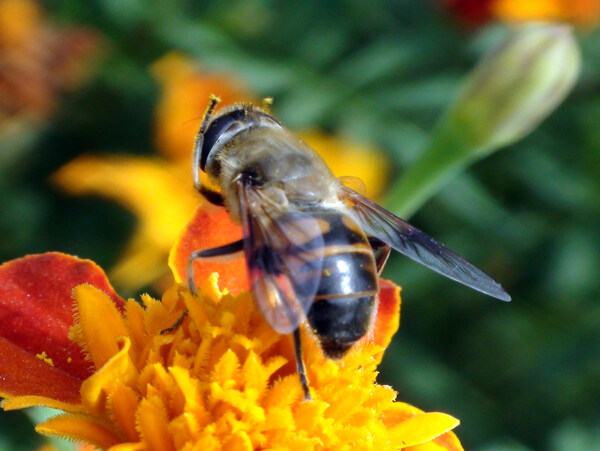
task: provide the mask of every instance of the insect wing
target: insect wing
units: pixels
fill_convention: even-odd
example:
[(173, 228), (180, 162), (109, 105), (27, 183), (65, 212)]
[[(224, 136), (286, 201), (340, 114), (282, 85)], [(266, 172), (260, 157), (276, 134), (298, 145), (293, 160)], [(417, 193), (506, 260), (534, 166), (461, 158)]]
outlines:
[(286, 334), (293, 332), (305, 319), (320, 284), (323, 260), (323, 237), (318, 221), (308, 213), (280, 205), (274, 202), (257, 188), (240, 183), (240, 214), (244, 236), (244, 247), (252, 291), (258, 306), (267, 322), (279, 333)]
[(352, 211), (367, 234), (372, 235), (387, 244), (400, 253), (442, 275), (481, 292), (504, 301), (510, 301), (510, 295), (495, 281), (489, 276), (459, 255), (408, 223), (375, 203), (346, 187), (342, 186), (343, 197), (353, 205)]

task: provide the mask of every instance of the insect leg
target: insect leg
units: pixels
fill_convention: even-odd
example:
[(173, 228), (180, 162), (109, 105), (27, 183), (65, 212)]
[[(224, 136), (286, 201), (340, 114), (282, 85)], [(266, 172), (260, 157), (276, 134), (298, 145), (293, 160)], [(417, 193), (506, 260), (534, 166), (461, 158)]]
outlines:
[(310, 393), (307, 376), (306, 375), (306, 369), (302, 357), (301, 340), (299, 327), (293, 331), (294, 344), (297, 372), (299, 376), (301, 384), (305, 394), (304, 400), (312, 400)]
[(188, 312), (187, 308), (176, 321), (169, 327), (161, 330), (160, 333), (161, 335), (169, 333), (175, 331), (181, 324), (186, 317), (188, 313)]
[[(187, 265), (187, 280), (189, 288), (193, 295), (197, 295), (197, 289), (195, 284), (194, 275), (193, 262), (196, 260), (210, 260), (208, 259), (226, 261), (237, 257), (237, 253), (243, 251), (243, 240), (239, 240), (222, 246), (201, 250), (197, 250), (191, 253)], [(228, 257), (226, 258), (218, 258), (220, 257)]]
[(391, 247), (382, 241), (375, 237), (370, 236), (368, 239), (369, 243), (375, 255), (375, 260), (376, 264), (377, 274), (380, 275), (391, 252)]
[(218, 206), (224, 206), (225, 202), (224, 197), (218, 192), (212, 190), (201, 184), (196, 186), (197, 190), (203, 195), (203, 197), (211, 203)]
[[(243, 250), (243, 240), (239, 240), (232, 243), (218, 247), (194, 251), (190, 255), (187, 265), (187, 280), (189, 288), (193, 295), (197, 295), (197, 289), (194, 278), (193, 262), (196, 260), (206, 259), (205, 260), (228, 256), (234, 258), (235, 254)], [(188, 314), (188, 310), (186, 309), (173, 325), (164, 329), (159, 333), (163, 334), (171, 332), (178, 328)]]

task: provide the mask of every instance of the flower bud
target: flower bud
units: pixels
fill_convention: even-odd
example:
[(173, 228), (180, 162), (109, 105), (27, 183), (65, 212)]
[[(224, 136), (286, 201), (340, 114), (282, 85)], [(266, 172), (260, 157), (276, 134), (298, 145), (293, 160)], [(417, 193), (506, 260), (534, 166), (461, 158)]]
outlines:
[(461, 131), (470, 148), (480, 156), (517, 141), (530, 132), (555, 109), (572, 89), (580, 72), (581, 60), (578, 46), (569, 25), (538, 23), (519, 26), (499, 48), (483, 59), (468, 78), (461, 94), (448, 113), (446, 124)]

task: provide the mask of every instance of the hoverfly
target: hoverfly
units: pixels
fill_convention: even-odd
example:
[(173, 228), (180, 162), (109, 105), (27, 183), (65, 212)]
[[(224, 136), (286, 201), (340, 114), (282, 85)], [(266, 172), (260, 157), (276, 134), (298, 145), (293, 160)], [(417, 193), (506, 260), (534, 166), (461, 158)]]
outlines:
[[(211, 203), (226, 207), (233, 221), (242, 225), (243, 239), (220, 247), (193, 251), (187, 263), (187, 277), (191, 292), (196, 293), (193, 270), (193, 260), (219, 258), (244, 253), (254, 299), (267, 322), (280, 334), (293, 334), (297, 368), (306, 398), (311, 399), (301, 352), (299, 326), (306, 320), (317, 337), (326, 357), (340, 359), (371, 327), (378, 305), (378, 277), (392, 249), (449, 278), (498, 299), (509, 301), (510, 297), (498, 283), (460, 256), (393, 214), (343, 184), (337, 179), (317, 153), (263, 109), (249, 104), (234, 104), (212, 115), (219, 99), (212, 96), (194, 145), (193, 170), (195, 187)], [(206, 174), (209, 183), (201, 183), (200, 170)]]

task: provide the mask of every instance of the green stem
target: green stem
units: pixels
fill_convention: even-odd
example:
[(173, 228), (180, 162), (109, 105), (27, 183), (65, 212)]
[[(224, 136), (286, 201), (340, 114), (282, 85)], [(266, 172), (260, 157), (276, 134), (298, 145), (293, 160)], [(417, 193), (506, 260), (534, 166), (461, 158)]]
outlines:
[(452, 120), (444, 120), (439, 125), (429, 145), (421, 156), (410, 168), (401, 179), (393, 185), (384, 203), (391, 212), (403, 218), (408, 218), (430, 198), (435, 194), (458, 173), (484, 153), (484, 146), (477, 148), (472, 144), (473, 140)]

